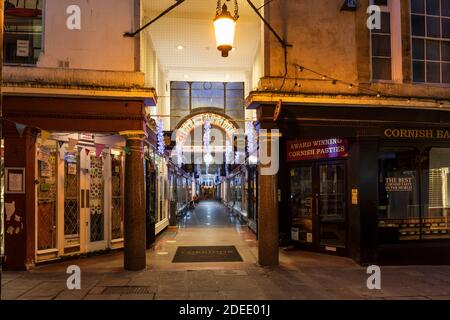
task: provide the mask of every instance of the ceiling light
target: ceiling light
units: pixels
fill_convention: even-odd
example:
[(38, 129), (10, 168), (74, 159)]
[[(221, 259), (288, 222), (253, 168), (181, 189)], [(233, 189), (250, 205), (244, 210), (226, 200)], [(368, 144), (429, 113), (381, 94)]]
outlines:
[(229, 74), (225, 75), (226, 80), (227, 79), (230, 79), (231, 77), (231, 75), (227, 75)]
[(179, 44), (176, 48), (179, 50), (183, 50), (184, 48), (184, 46), (180, 45)]
[(190, 78), (189, 77), (189, 75), (185, 74), (184, 77), (186, 79)]

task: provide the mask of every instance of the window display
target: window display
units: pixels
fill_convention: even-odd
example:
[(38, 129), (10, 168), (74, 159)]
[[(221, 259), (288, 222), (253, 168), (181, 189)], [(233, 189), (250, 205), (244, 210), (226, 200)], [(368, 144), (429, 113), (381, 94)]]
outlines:
[(448, 190), (449, 179), (448, 174), (450, 167), (450, 149), (438, 148), (431, 148), (421, 153), (413, 148), (384, 148), (380, 155), (379, 194), (379, 244), (390, 244), (405, 241), (450, 238), (448, 219), (448, 212), (449, 208), (448, 199), (449, 195)]

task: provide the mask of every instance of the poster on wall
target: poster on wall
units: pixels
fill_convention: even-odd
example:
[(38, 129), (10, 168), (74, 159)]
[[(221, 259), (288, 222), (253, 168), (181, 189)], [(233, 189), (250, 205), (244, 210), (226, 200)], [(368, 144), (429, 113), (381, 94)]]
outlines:
[(67, 169), (68, 170), (67, 174), (70, 175), (76, 175), (77, 173), (77, 165), (73, 163), (69, 163)]
[(38, 152), (38, 160), (41, 161), (45, 162), (49, 161), (50, 155), (50, 150), (44, 147), (41, 147)]
[(25, 168), (5, 168), (6, 184), (6, 188), (5, 193), (16, 194), (21, 194), (25, 193)]
[(30, 41), (28, 40), (17, 40), (17, 47), (16, 56), (19, 57), (29, 57), (30, 55)]
[(51, 166), (49, 162), (47, 161), (40, 161), (40, 176), (43, 177), (51, 177), (52, 173)]
[(344, 158), (348, 157), (348, 142), (344, 139), (335, 138), (331, 139), (315, 139), (303, 140), (287, 141), (287, 161), (295, 161), (314, 160), (321, 159)]

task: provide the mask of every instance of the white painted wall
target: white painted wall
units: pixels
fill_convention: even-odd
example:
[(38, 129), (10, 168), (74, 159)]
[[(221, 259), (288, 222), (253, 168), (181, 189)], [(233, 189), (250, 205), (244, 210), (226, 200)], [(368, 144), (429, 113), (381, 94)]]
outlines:
[[(151, 107), (146, 110), (152, 116), (170, 115), (170, 91), (167, 90), (169, 86), (168, 82), (166, 80), (166, 76), (155, 50), (149, 31), (147, 30), (141, 34), (141, 70), (145, 75), (145, 86), (155, 88), (158, 96), (158, 102), (156, 107)], [(164, 130), (170, 130), (170, 117), (163, 117)]]
[[(69, 68), (78, 69), (121, 71), (136, 71), (135, 54), (139, 54), (139, 46), (136, 47), (134, 38), (124, 38), (123, 33), (135, 30), (135, 13), (139, 15), (139, 5), (135, 11), (135, 0), (46, 0), (44, 11), (44, 40), (43, 51), (36, 66), (55, 68), (59, 67), (60, 61), (69, 61)], [(69, 5), (78, 5), (81, 10), (81, 30), (68, 30), (66, 26), (67, 15), (66, 10)]]

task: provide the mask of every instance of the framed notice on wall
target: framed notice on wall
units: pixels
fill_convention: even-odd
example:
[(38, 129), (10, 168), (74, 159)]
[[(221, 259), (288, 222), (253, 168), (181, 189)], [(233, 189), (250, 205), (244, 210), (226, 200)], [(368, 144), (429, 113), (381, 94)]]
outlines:
[(5, 168), (5, 193), (14, 194), (21, 194), (25, 193), (25, 168)]

